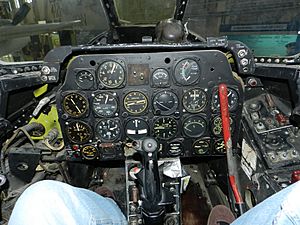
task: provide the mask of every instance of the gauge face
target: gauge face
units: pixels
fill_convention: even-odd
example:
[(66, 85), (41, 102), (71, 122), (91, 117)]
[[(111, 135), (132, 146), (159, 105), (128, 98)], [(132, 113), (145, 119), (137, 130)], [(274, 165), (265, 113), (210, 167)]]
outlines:
[(204, 118), (200, 116), (194, 116), (186, 119), (183, 123), (183, 130), (186, 136), (191, 137), (199, 137), (203, 135), (206, 130), (207, 124), (206, 126), (206, 122)]
[(222, 154), (226, 153), (226, 149), (225, 147), (224, 140), (222, 139), (218, 140), (214, 143), (214, 148), (217, 153), (221, 153)]
[[(238, 94), (236, 90), (229, 88), (228, 89), (228, 95), (227, 93), (228, 99), (228, 103), (229, 111), (233, 111), (237, 108), (238, 104), (238, 100), (239, 100)], [(212, 110), (215, 111), (220, 111), (220, 104), (219, 97), (219, 93), (220, 92), (216, 91), (213, 93), (212, 106)]]
[(92, 138), (92, 130), (90, 126), (86, 123), (81, 121), (73, 121), (69, 123), (66, 128), (66, 132), (67, 136), (71, 142), (80, 144), (85, 143), (90, 139)]
[(205, 107), (207, 103), (207, 96), (205, 92), (201, 89), (197, 88), (193, 89), (192, 89), (184, 93), (182, 103), (183, 101), (183, 105), (186, 110), (187, 111), (191, 113), (197, 113), (203, 110)]
[(194, 83), (199, 79), (200, 73), (200, 68), (198, 64), (195, 60), (189, 59), (184, 59), (177, 64), (175, 68), (174, 75), (175, 80), (178, 84), (185, 85), (189, 85)]
[(89, 145), (84, 146), (81, 150), (81, 154), (84, 159), (88, 160), (92, 160), (96, 158), (97, 156), (97, 150), (95, 146)]
[(125, 95), (123, 102), (125, 108), (129, 113), (134, 114), (140, 114), (144, 112), (147, 108), (148, 104), (148, 100), (146, 96), (141, 92), (137, 91), (132, 91)]
[(96, 131), (100, 137), (101, 140), (104, 141), (111, 141), (115, 140), (120, 137), (121, 133), (121, 129), (119, 121), (114, 119), (102, 119), (104, 120), (100, 120), (99, 122), (96, 126)]
[(88, 108), (88, 100), (82, 94), (76, 93), (70, 93), (66, 95), (65, 95), (63, 99), (62, 105), (65, 112), (72, 117), (80, 117), (84, 115), (87, 112)]
[(86, 90), (92, 88), (94, 85), (94, 77), (91, 72), (87, 71), (83, 70), (85, 71), (81, 71), (77, 73), (76, 78), (76, 84), (82, 89)]
[(193, 144), (193, 149), (195, 153), (195, 154), (200, 155), (202, 155), (208, 153), (210, 149), (210, 142), (207, 140), (196, 140)]
[[(222, 125), (222, 120), (220, 116), (215, 117), (212, 121), (212, 131), (215, 136), (222, 136), (223, 132)], [(234, 132), (234, 127), (235, 125), (233, 120), (230, 116), (230, 124), (231, 132)]]
[(120, 86), (124, 81), (125, 79), (125, 72), (122, 66), (118, 63), (114, 61), (107, 61), (100, 65), (98, 72), (98, 78), (102, 85), (108, 88), (116, 88)]
[(134, 140), (140, 139), (141, 138), (147, 136), (149, 131), (149, 127), (146, 121), (141, 119), (132, 119), (127, 122), (125, 127), (125, 131), (128, 137)]
[(163, 69), (158, 69), (154, 71), (152, 75), (152, 84), (157, 87), (165, 87), (169, 86), (169, 74), (167, 70)]
[(104, 116), (106, 117), (115, 116), (116, 113), (118, 109), (118, 103), (116, 98), (113, 94), (105, 92), (106, 93), (99, 93), (94, 95), (92, 102), (92, 107), (95, 113), (99, 116)]
[(156, 120), (154, 124), (154, 133), (157, 138), (166, 140), (169, 139), (170, 139), (176, 136), (177, 132), (178, 129), (177, 124), (175, 119), (171, 117), (161, 117)]
[(154, 96), (153, 101), (153, 106), (156, 114), (165, 115), (169, 115), (175, 112), (178, 106), (178, 98), (175, 93), (174, 93), (170, 91), (161, 91)]

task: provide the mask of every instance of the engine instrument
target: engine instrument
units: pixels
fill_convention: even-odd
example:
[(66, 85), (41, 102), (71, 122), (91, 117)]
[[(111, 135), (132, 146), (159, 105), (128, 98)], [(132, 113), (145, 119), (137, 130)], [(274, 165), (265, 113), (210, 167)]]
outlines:
[(174, 78), (177, 83), (183, 85), (189, 85), (193, 84), (199, 79), (200, 75), (200, 68), (198, 64), (195, 60), (191, 59), (183, 59), (176, 65), (174, 73)]
[(93, 134), (91, 126), (84, 122), (75, 120), (67, 124), (66, 129), (67, 136), (71, 142), (72, 141), (73, 143), (77, 143), (81, 144), (85, 143), (92, 138)]
[(167, 70), (165, 69), (160, 69), (162, 68), (155, 70), (152, 75), (152, 82), (153, 86), (158, 87), (168, 87), (169, 85), (169, 74)]
[(77, 117), (77, 118), (82, 116), (87, 112), (88, 108), (88, 101), (86, 97), (79, 93), (77, 93), (73, 92), (75, 93), (70, 93), (64, 96), (63, 103), (63, 108), (66, 113), (70, 116), (73, 117)]
[(96, 158), (98, 153), (98, 152), (95, 146), (89, 145), (85, 145), (81, 150), (81, 154), (84, 159), (88, 160), (92, 160)]
[[(215, 117), (212, 121), (212, 125), (211, 127), (212, 129), (212, 133), (216, 136), (221, 137), (223, 133), (222, 122), (222, 120), (220, 116)], [(230, 128), (231, 132), (235, 132), (234, 131), (235, 124), (234, 121), (231, 116), (230, 119)]]
[(76, 76), (76, 82), (78, 86), (79, 87), (84, 90), (87, 90), (93, 87), (94, 85), (94, 77), (92, 73), (86, 70), (84, 70), (79, 72), (78, 72)]
[(196, 140), (193, 144), (193, 149), (195, 153), (195, 154), (199, 155), (203, 155), (209, 152), (210, 148), (210, 144), (209, 140), (203, 140), (199, 139), (201, 140)]
[(187, 118), (183, 123), (183, 132), (184, 132), (186, 136), (191, 137), (199, 137), (203, 135), (206, 130), (207, 124), (206, 126), (206, 122), (204, 118), (200, 116), (194, 116)]

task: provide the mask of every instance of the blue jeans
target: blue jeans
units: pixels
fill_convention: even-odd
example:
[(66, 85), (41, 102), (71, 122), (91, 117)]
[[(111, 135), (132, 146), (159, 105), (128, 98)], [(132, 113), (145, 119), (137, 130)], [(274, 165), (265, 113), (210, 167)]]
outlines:
[[(124, 216), (114, 201), (108, 198), (105, 198), (89, 190), (74, 187), (67, 184), (56, 181), (51, 181), (47, 180), (36, 183), (31, 186), (21, 195), (16, 204), (11, 217), (9, 221), (9, 225), (83, 225), (125, 225), (127, 222)], [(232, 223), (232, 225), (291, 225), (300, 224), (300, 182), (297, 182), (272, 196), (244, 214)]]
[(262, 202), (244, 214), (233, 222), (232, 225), (296, 225), (300, 224), (300, 182), (296, 182), (288, 187), (273, 195)]
[(79, 188), (57, 181), (46, 180), (35, 183), (25, 190), (18, 200), (13, 211), (9, 221), (9, 225), (127, 225), (127, 221), (118, 206), (112, 199), (103, 197), (96, 193), (86, 189)]

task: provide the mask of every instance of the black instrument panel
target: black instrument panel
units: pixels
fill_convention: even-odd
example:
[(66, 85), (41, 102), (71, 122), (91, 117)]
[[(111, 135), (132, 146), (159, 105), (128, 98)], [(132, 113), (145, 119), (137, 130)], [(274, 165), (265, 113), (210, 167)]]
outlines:
[(225, 83), (228, 87), (228, 96), (232, 130), (233, 145), (237, 144), (237, 137), (241, 126), (234, 121), (240, 121), (241, 115), (243, 94), (240, 82), (233, 78), (231, 69), (224, 54), (216, 50), (200, 50), (194, 51), (149, 53), (99, 54), (80, 55), (73, 58), (69, 63), (64, 83), (57, 94), (57, 105), (63, 134), (68, 151), (70, 160), (111, 160), (124, 158), (124, 147), (128, 142), (148, 136), (156, 137), (160, 146), (159, 152), (161, 157), (179, 156), (183, 157), (220, 155), (224, 154), (224, 144), (222, 140), (222, 124), (220, 118), (220, 104), (218, 100), (218, 84)]

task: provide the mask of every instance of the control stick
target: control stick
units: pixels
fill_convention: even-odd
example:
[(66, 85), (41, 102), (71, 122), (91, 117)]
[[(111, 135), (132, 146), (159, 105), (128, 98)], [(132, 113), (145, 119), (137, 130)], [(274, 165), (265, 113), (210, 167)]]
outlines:
[(142, 211), (144, 222), (144, 224), (163, 224), (164, 212), (164, 206), (160, 205), (160, 203), (162, 200), (162, 196), (160, 179), (159, 175), (157, 153), (158, 144), (156, 140), (152, 138), (146, 138), (141, 140), (137, 140), (135, 144), (136, 149), (140, 154), (142, 158), (142, 169), (136, 176), (140, 185), (140, 189), (142, 202)]

